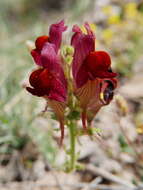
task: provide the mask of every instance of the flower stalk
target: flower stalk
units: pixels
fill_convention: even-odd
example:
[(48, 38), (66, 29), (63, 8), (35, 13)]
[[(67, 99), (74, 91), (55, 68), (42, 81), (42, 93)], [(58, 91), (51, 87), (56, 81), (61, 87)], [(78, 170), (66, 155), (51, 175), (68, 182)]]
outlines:
[(70, 170), (70, 171), (74, 171), (75, 170), (76, 160), (76, 151), (75, 147), (76, 143), (76, 132), (75, 134), (76, 130), (76, 122), (73, 120), (71, 120), (69, 126), (70, 141), (70, 168), (69, 166)]

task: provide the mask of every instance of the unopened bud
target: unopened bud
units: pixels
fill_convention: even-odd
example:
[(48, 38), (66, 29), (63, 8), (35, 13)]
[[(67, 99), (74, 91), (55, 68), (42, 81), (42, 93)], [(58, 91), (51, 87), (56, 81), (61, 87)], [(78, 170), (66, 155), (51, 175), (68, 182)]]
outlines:
[(74, 48), (72, 46), (66, 45), (64, 46), (63, 46), (61, 51), (63, 56), (65, 57), (71, 55), (69, 56), (73, 56), (74, 50)]
[(74, 48), (71, 46), (67, 46), (66, 49), (67, 54), (72, 56), (74, 53)]
[(65, 59), (66, 63), (69, 65), (70, 65), (72, 61), (72, 57), (71, 56), (67, 56)]
[(63, 59), (65, 62), (66, 63), (69, 65), (71, 64), (74, 52), (74, 48), (71, 46), (63, 46), (61, 50), (61, 55)]

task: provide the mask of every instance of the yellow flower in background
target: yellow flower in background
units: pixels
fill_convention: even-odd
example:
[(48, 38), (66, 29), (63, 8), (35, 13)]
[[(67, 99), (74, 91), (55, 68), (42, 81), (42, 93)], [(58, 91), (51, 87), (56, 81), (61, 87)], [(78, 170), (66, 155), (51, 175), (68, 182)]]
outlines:
[(137, 16), (138, 12), (137, 8), (137, 4), (133, 2), (126, 4), (125, 9), (125, 15), (129, 18), (135, 18)]
[(105, 29), (102, 33), (103, 39), (108, 42), (110, 40), (113, 38), (113, 31), (110, 29)]
[(109, 5), (109, 6), (102, 7), (104, 8), (102, 9), (105, 14), (109, 16), (112, 15), (113, 11), (112, 8), (113, 7)]
[(110, 6), (106, 6), (102, 8), (103, 12), (104, 12), (108, 19), (107, 20), (108, 24), (119, 24), (120, 22), (120, 18), (119, 11), (114, 8), (115, 7)]
[(108, 24), (119, 24), (121, 20), (120, 21), (120, 16), (118, 15), (113, 15), (114, 16), (110, 16), (108, 19)]
[(143, 124), (138, 126), (137, 127), (137, 133), (139, 134), (143, 134)]

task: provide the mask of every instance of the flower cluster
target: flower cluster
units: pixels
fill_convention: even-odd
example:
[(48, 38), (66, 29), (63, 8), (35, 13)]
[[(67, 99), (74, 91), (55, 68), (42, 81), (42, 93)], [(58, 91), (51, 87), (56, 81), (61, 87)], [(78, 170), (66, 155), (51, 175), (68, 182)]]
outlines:
[(102, 106), (109, 104), (113, 97), (113, 92), (117, 85), (117, 80), (114, 78), (118, 75), (116, 73), (112, 72), (111, 65), (111, 61), (110, 57), (108, 53), (104, 51), (96, 51), (95, 48), (95, 37), (88, 23), (84, 23), (86, 24), (84, 26), (88, 33), (84, 34), (78, 26), (74, 26), (73, 29), (74, 34), (72, 38), (71, 43), (74, 48), (73, 64), (72, 67), (73, 75), (75, 86), (75, 93), (76, 95), (79, 99), (82, 110), (82, 120), (83, 126), (86, 130), (86, 119), (89, 123), (91, 122), (93, 118)]
[[(110, 57), (108, 53), (104, 51), (95, 51), (95, 36), (89, 24), (87, 23), (84, 24), (84, 33), (78, 25), (73, 26), (73, 31), (74, 33), (71, 40), (71, 44), (74, 49), (74, 52), (72, 56), (72, 77), (66, 74), (64, 69), (66, 64), (62, 58), (60, 50), (61, 48), (62, 34), (67, 28), (64, 23), (64, 21), (60, 21), (60, 22), (56, 24), (52, 24), (50, 27), (48, 36), (41, 36), (36, 39), (35, 44), (35, 49), (32, 49), (31, 54), (38, 68), (32, 72), (29, 78), (30, 87), (26, 87), (27, 91), (36, 96), (42, 97), (46, 99), (48, 104), (54, 111), (60, 123), (61, 133), (61, 145), (64, 137), (65, 109), (68, 105), (68, 101), (69, 99), (68, 95), (73, 93), (77, 98), (79, 102), (81, 110), (81, 115), (83, 127), (86, 133), (87, 131), (87, 126), (89, 126), (94, 117), (101, 107), (105, 105), (108, 105), (113, 98), (114, 90), (117, 85), (116, 73), (112, 72), (111, 65), (111, 61)], [(72, 82), (73, 88), (69, 88), (68, 84)], [(73, 92), (69, 93), (68, 91), (73, 89)]]

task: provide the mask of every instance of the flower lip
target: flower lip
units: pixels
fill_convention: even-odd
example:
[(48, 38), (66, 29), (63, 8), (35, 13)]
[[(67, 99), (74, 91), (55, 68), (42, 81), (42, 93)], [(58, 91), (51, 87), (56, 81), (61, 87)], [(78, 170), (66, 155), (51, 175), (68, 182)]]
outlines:
[(39, 96), (49, 95), (49, 93), (51, 88), (51, 84), (53, 77), (51, 73), (46, 69), (41, 68), (39, 69), (38, 69), (32, 72), (29, 79), (30, 85), (34, 88), (28, 87), (26, 88), (30, 93), (34, 95)]
[(30, 76), (29, 81), (31, 85), (32, 86), (34, 87), (39, 86), (43, 88), (46, 87), (44, 88), (49, 88), (50, 86), (51, 81), (52, 77), (51, 73), (47, 70), (49, 69), (45, 69), (41, 68), (40, 69), (33, 71)]
[(35, 42), (36, 50), (41, 51), (45, 43), (49, 41), (49, 37), (46, 35), (42, 36), (41, 36), (37, 38)]
[(113, 72), (112, 73), (111, 66), (111, 61), (110, 57), (107, 52), (101, 51), (96, 51), (94, 52), (90, 52), (90, 53), (86, 58), (84, 62), (86, 68), (89, 74), (89, 76), (92, 76), (92, 78), (97, 78), (95, 77), (104, 78), (112, 78), (117, 76), (117, 74)]

